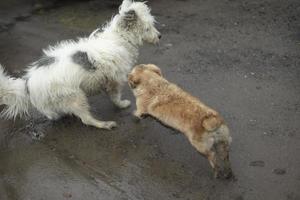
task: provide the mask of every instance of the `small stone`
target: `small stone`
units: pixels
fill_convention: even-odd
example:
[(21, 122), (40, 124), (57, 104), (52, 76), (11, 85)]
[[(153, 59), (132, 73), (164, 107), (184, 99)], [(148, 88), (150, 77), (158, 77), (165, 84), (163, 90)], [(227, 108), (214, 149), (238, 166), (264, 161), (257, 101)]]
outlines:
[(243, 196), (240, 195), (236, 197), (235, 200), (243, 200), (244, 199)]
[(284, 175), (286, 172), (286, 170), (281, 168), (277, 168), (273, 170), (273, 173), (277, 175)]
[(71, 198), (72, 196), (72, 194), (68, 192), (64, 192), (66, 193), (63, 193), (63, 197), (67, 198)]
[(30, 134), (32, 139), (35, 140), (40, 140), (45, 137), (45, 134), (41, 132), (39, 132), (35, 130), (33, 131), (31, 131)]
[(7, 30), (13, 26), (14, 26), (15, 22), (14, 20), (6, 20), (0, 19), (0, 33), (2, 31), (6, 31)]
[(31, 15), (29, 14), (22, 14), (14, 18), (18, 21), (24, 21), (31, 17)]
[(34, 11), (39, 10), (43, 8), (43, 5), (39, 3), (37, 3), (33, 5), (33, 10), (36, 10)]
[(248, 165), (255, 167), (264, 167), (265, 165), (264, 161), (258, 160), (259, 161), (254, 161), (250, 162), (250, 164)]
[(12, 20), (0, 20), (0, 24), (3, 24), (5, 26), (10, 27), (14, 25), (16, 23)]
[(173, 197), (178, 198), (180, 198), (180, 195), (177, 193), (173, 193), (173, 195), (172, 193)]

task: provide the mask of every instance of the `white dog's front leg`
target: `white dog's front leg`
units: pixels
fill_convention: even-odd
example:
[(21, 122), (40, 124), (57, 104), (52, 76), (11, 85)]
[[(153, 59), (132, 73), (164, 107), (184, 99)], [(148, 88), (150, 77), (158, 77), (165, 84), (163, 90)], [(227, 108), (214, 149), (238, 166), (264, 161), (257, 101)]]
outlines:
[(114, 87), (107, 91), (110, 98), (113, 103), (118, 107), (122, 109), (129, 107), (131, 103), (129, 100), (121, 100), (121, 96), (122, 86), (118, 85)]

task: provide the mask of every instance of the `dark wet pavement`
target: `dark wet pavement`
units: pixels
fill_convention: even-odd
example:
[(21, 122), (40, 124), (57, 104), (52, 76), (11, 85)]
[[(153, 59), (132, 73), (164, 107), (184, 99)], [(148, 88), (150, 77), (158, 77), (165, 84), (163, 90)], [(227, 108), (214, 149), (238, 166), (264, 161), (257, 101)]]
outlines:
[[(67, 117), (55, 122), (50, 122), (33, 110), (31, 119), (0, 120), (0, 200), (72, 199), (76, 200), (143, 199), (181, 199), (200, 200), (204, 199), (265, 200), (293, 200), (300, 199), (300, 138), (299, 133), (300, 123), (300, 2), (296, 0), (283, 1), (279, 0), (250, 1), (220, 0), (216, 1), (194, 0), (154, 0), (149, 3), (159, 23), (158, 28), (163, 36), (159, 46), (144, 46), (141, 50), (139, 63), (154, 63), (161, 67), (166, 78), (176, 83), (222, 113), (230, 128), (233, 139), (231, 150), (231, 162), (237, 181), (222, 181), (214, 179), (208, 162), (191, 147), (185, 137), (177, 132), (166, 128), (149, 118), (137, 123), (130, 117), (134, 106), (127, 110), (117, 110), (104, 94), (90, 98), (93, 113), (100, 119), (117, 120), (119, 127), (111, 132), (84, 126), (77, 118)], [(12, 6), (0, 2), (0, 25), (9, 24), (0, 30), (0, 62), (14, 75), (19, 76), (26, 65), (41, 56), (41, 49), (60, 40), (86, 36), (99, 25), (110, 19), (117, 10), (116, 4), (109, 1), (94, 1), (71, 3), (52, 9), (40, 10), (33, 15), (28, 15), (28, 0), (22, 0), (22, 6), (16, 6), (15, 0)], [(134, 100), (132, 94), (126, 86), (124, 97)]]

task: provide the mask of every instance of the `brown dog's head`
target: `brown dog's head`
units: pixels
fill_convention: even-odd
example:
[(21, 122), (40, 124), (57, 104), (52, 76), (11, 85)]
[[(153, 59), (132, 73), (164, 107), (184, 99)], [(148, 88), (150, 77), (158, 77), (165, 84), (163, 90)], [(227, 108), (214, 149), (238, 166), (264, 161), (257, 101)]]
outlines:
[(219, 142), (214, 143), (208, 156), (208, 159), (214, 170), (214, 174), (216, 178), (225, 179), (229, 179), (234, 177), (233, 174), (229, 158), (229, 146), (228, 142), (223, 141), (219, 141)]
[(162, 76), (162, 74), (160, 68), (153, 64), (139, 64), (141, 65), (136, 65), (131, 72), (131, 73), (128, 74), (128, 80), (129, 86), (133, 89), (134, 89), (144, 80), (150, 79), (148, 78), (159, 75), (157, 76)]

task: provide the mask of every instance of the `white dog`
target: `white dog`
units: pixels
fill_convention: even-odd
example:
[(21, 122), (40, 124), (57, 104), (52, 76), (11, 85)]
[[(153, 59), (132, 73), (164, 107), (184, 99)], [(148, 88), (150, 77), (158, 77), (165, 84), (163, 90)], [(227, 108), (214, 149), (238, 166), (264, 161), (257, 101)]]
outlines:
[(87, 100), (87, 96), (96, 94), (103, 90), (107, 92), (114, 104), (120, 108), (125, 108), (131, 105), (129, 100), (121, 100), (121, 90), (122, 86), (127, 80), (127, 75), (136, 62), (138, 55), (138, 47), (142, 45), (144, 41), (150, 43), (157, 43), (161, 36), (154, 26), (155, 20), (146, 4), (141, 2), (133, 2), (130, 0), (124, 0), (119, 8), (119, 12), (102, 31), (97, 30), (92, 33), (89, 38), (82, 38), (77, 41), (64, 41), (53, 47), (44, 50), (44, 55), (40, 59), (29, 66), (26, 74), (21, 78), (12, 78), (5, 74), (3, 67), (0, 64), (0, 105), (5, 104), (6, 108), (0, 113), (7, 118), (14, 118), (18, 115), (28, 115), (28, 109), (32, 106), (51, 120), (56, 119), (65, 114), (73, 114), (81, 119), (84, 124), (106, 129), (110, 129), (116, 126), (115, 121), (99, 121), (92, 116), (89, 110), (89, 105)]

